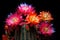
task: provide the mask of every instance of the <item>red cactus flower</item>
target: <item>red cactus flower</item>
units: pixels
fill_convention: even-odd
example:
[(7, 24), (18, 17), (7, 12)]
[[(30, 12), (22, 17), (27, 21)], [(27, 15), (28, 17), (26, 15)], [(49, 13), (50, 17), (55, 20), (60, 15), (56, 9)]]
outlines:
[(29, 26), (27, 24), (25, 28), (27, 29), (25, 30), (29, 30)]
[(53, 19), (50, 13), (48, 12), (42, 11), (41, 13), (40, 11), (40, 16), (42, 19), (43, 20), (53, 20)]
[(2, 40), (8, 40), (8, 37), (7, 36), (3, 34), (2, 36)]
[(51, 25), (47, 23), (42, 23), (40, 27), (40, 32), (45, 35), (48, 34), (46, 35), (50, 35), (55, 32), (53, 28), (52, 26), (51, 28)]
[(35, 13), (29, 13), (31, 14), (27, 15), (26, 20), (28, 23), (33, 23), (34, 24), (39, 23), (40, 19)]
[(16, 25), (22, 20), (22, 16), (20, 16), (17, 14), (13, 14), (11, 15), (6, 19), (6, 23), (9, 25)]
[(34, 8), (30, 5), (24, 4), (20, 4), (20, 6), (18, 6), (18, 10), (17, 10), (20, 14), (23, 13), (21, 14), (26, 15), (30, 12), (34, 11)]

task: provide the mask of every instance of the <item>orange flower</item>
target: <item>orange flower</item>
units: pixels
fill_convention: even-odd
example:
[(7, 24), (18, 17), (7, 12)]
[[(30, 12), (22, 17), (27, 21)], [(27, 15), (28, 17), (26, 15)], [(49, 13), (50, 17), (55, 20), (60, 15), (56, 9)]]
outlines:
[(50, 13), (48, 12), (43, 11), (39, 13), (41, 14), (39, 15), (42, 19), (43, 20), (53, 20), (53, 19)]
[(34, 24), (39, 23), (40, 19), (35, 13), (31, 13), (26, 17), (26, 21), (29, 23), (33, 23)]

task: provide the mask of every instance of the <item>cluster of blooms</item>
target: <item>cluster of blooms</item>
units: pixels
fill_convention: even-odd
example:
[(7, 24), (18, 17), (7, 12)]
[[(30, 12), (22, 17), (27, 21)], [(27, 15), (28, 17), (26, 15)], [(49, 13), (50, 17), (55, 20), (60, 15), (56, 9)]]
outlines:
[[(5, 26), (6, 28), (5, 29), (9, 28), (7, 27), (10, 26), (15, 26), (20, 25), (20, 26), (24, 24), (28, 25), (26, 27), (26, 29), (29, 29), (29, 25), (27, 24), (32, 24), (36, 25), (39, 24), (40, 26), (39, 27), (37, 26), (39, 28), (39, 32), (41, 32), (41, 34), (47, 35), (45, 34), (50, 35), (55, 32), (53, 27), (52, 26), (49, 22), (49, 21), (53, 20), (52, 16), (51, 16), (50, 12), (43, 11), (41, 12), (40, 13), (38, 16), (34, 9), (35, 8), (30, 5), (24, 4), (20, 4), (20, 6), (18, 6), (17, 11), (13, 14), (9, 15), (9, 16), (6, 20), (6, 25), (7, 25), (9, 26)], [(23, 16), (24, 16), (24, 17), (23, 18)], [(25, 18), (25, 16), (26, 16), (26, 17)]]

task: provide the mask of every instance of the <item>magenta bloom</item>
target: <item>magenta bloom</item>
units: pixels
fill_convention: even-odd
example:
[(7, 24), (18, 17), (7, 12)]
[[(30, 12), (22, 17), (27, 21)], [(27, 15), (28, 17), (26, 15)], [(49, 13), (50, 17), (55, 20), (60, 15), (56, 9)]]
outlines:
[(34, 8), (30, 5), (24, 4), (20, 4), (20, 6), (18, 6), (18, 12), (23, 13), (25, 15), (26, 15), (30, 12), (34, 11)]
[(51, 25), (47, 23), (42, 23), (39, 30), (40, 30), (41, 33), (45, 35), (50, 35), (55, 32), (52, 26), (53, 25)]
[(20, 21), (22, 21), (22, 16), (21, 16), (17, 14), (13, 14), (11, 15), (6, 19), (6, 23), (9, 25), (15, 25), (19, 24)]

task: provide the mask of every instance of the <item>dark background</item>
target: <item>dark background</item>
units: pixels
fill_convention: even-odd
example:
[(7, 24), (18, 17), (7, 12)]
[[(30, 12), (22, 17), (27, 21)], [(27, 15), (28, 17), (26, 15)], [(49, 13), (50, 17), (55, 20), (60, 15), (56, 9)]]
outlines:
[[(10, 12), (14, 12), (19, 4), (22, 3), (32, 4), (33, 7), (35, 7), (37, 13), (39, 13), (39, 11), (45, 10), (50, 11), (54, 19), (52, 22), (54, 24), (53, 28), (54, 27), (56, 31), (56, 25), (57, 27), (56, 23), (57, 24), (56, 20), (57, 22), (57, 17), (58, 13), (57, 12), (58, 8), (59, 4), (58, 6), (58, 1), (52, 0), (54, 1), (50, 0), (51, 1), (47, 0), (1, 0), (0, 3), (0, 26), (1, 24), (0, 29), (1, 33), (0, 31), (1, 35), (4, 34), (5, 34), (4, 29), (4, 25), (5, 23), (4, 22), (7, 16)], [(52, 40), (56, 40), (56, 33), (55, 33), (50, 37), (51, 39)]]

